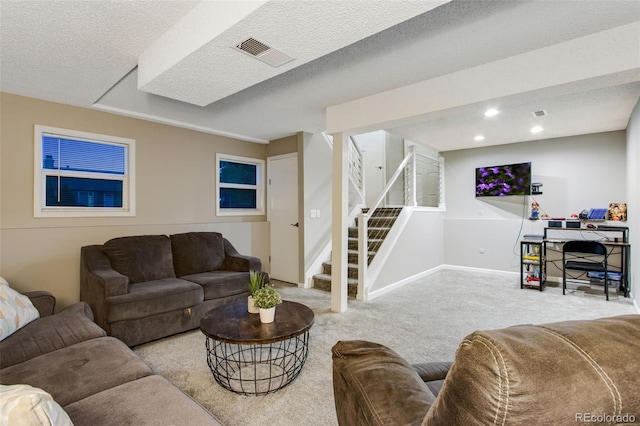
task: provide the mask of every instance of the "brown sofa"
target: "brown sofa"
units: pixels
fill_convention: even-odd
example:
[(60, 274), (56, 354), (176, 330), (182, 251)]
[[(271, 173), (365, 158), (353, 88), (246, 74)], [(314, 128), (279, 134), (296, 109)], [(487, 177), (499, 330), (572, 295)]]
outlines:
[(84, 246), (81, 250), (81, 277), (80, 300), (88, 303), (94, 312), (96, 323), (106, 330), (108, 334), (121, 340), (129, 346), (133, 346), (178, 333), (197, 328), (201, 319), (206, 312), (220, 305), (246, 299), (248, 295), (249, 270), (261, 271), (261, 262), (258, 258), (239, 254), (232, 244), (217, 232), (193, 232), (172, 235), (150, 235), (123, 237), (112, 239), (101, 245)]
[(500, 330), (478, 331), (466, 337), (459, 346), (453, 363), (430, 363), (411, 365), (388, 347), (365, 341), (341, 341), (333, 347), (333, 379), (335, 403), (339, 425), (573, 425), (581, 423), (639, 423), (640, 414), (640, 315), (628, 315), (593, 320), (571, 321), (540, 325), (521, 325)]
[[(25, 384), (44, 390), (61, 406), (75, 426), (140, 425), (220, 425), (219, 421), (193, 400), (161, 376), (154, 375), (148, 366), (122, 342), (112, 337), (94, 323), (91, 310), (85, 302), (79, 302), (54, 315), (55, 298), (47, 291), (26, 293), (40, 313), (40, 317), (20, 329), (0, 342), (0, 383), (7, 386)], [(8, 411), (15, 409), (16, 405), (4, 407)]]

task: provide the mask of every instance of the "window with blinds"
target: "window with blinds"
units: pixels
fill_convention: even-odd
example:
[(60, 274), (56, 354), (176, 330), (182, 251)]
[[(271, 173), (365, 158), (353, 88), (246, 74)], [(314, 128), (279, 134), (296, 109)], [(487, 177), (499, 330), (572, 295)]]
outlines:
[(35, 137), (36, 166), (34, 211), (35, 217), (128, 216), (134, 215), (133, 190), (133, 172), (134, 140), (122, 138), (43, 126), (36, 126)]
[(217, 215), (223, 216), (236, 215), (260, 215), (265, 213), (264, 204), (264, 161), (256, 159), (221, 154), (217, 154), (216, 158), (217, 168)]

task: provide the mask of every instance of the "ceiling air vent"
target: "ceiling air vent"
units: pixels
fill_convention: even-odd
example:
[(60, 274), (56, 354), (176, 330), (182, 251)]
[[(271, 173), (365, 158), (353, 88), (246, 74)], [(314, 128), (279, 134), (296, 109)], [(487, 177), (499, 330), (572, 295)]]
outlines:
[(257, 59), (274, 67), (278, 67), (295, 59), (259, 41), (253, 38), (248, 38), (236, 45), (235, 47), (239, 50)]
[(534, 117), (544, 117), (548, 115), (546, 110), (537, 110), (539, 111), (535, 111), (532, 113)]

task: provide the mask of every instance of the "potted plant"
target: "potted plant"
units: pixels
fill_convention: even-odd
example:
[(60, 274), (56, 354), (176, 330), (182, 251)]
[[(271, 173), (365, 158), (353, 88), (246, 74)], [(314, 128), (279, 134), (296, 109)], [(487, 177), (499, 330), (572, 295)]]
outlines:
[(264, 286), (265, 275), (259, 271), (251, 270), (249, 272), (249, 283), (248, 283), (250, 294), (248, 297), (248, 313), (259, 313), (259, 309), (254, 305), (254, 296), (256, 292)]
[(260, 319), (262, 323), (270, 323), (274, 321), (275, 313), (275, 309), (278, 304), (283, 303), (280, 294), (273, 286), (266, 285), (257, 290), (253, 297), (254, 299), (254, 305), (259, 309)]

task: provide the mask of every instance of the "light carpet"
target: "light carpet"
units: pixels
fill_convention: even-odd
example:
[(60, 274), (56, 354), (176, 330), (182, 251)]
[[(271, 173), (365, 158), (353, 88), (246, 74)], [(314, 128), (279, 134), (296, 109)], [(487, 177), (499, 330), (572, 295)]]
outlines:
[(364, 339), (390, 346), (411, 363), (453, 359), (459, 342), (473, 330), (498, 328), (527, 323), (536, 324), (566, 320), (587, 319), (637, 313), (629, 299), (614, 295), (610, 302), (605, 301), (604, 296), (573, 292), (563, 296), (560, 288), (547, 287), (544, 292), (519, 288), (518, 279), (511, 275), (498, 275), (449, 270), (442, 270), (420, 279), (367, 303), (349, 300), (347, 312), (339, 313), (330, 312), (330, 295), (323, 291), (279, 285), (284, 299), (300, 302), (310, 307), (315, 312), (315, 321), (310, 333), (310, 347), (307, 362), (298, 378), (287, 387), (273, 394), (255, 397), (237, 395), (222, 388), (215, 382), (206, 362), (205, 337), (199, 329), (136, 347), (135, 352), (157, 373), (165, 377), (201, 404), (226, 425), (337, 425), (333, 397), (331, 347), (339, 340)]

